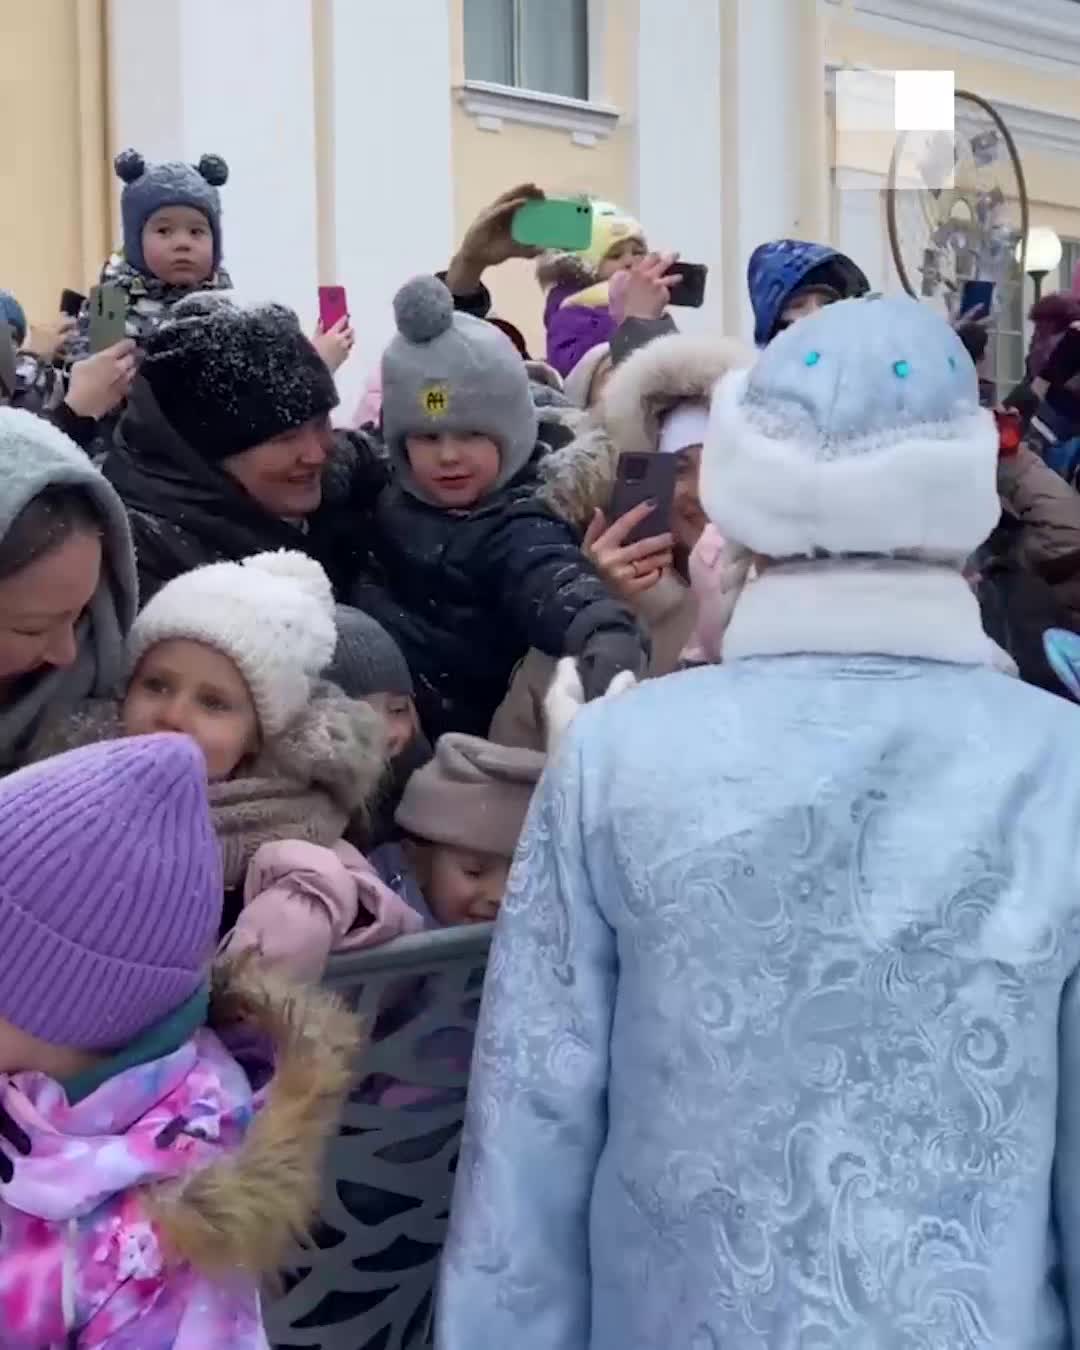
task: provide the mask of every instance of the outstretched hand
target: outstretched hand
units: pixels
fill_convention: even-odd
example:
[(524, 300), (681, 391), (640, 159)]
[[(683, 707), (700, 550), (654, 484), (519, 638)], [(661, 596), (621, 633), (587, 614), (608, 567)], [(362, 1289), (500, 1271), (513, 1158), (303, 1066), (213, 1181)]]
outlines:
[(536, 184), (526, 183), (509, 189), (482, 210), (469, 227), (447, 273), (447, 283), (452, 293), (458, 295), (472, 294), (480, 288), (484, 271), (514, 258), (530, 259), (539, 256), (543, 250), (517, 243), (512, 236), (512, 221), (517, 210), (530, 201), (544, 199), (544, 192)]

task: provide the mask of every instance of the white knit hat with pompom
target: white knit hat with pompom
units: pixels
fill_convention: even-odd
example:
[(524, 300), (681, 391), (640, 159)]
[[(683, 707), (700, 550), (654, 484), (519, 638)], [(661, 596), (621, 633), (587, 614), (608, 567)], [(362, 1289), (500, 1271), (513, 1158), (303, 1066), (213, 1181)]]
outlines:
[(334, 600), (330, 583), (321, 565), (296, 550), (262, 553), (239, 562), (217, 563), (180, 575), (162, 588), (137, 617), (127, 645), (132, 672), (150, 648), (166, 640), (183, 639), (202, 643), (222, 652), (233, 661), (250, 689), (264, 738), (273, 737), (287, 727), (309, 704), (312, 683), (333, 658), (336, 642)]

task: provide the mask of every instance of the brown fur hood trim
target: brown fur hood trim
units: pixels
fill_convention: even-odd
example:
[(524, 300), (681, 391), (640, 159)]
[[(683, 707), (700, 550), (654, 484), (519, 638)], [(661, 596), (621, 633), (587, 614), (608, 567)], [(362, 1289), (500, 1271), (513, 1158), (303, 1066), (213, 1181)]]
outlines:
[(548, 456), (541, 465), (541, 495), (550, 508), (580, 531), (584, 531), (596, 509), (606, 510), (612, 493), (620, 453), (650, 453), (657, 449), (661, 419), (675, 404), (688, 399), (709, 400), (714, 383), (731, 370), (751, 365), (755, 354), (736, 340), (673, 334), (653, 340), (615, 369), (597, 406), (572, 443)]
[(352, 1080), (353, 1060), (363, 1038), (358, 1022), (338, 997), (316, 987), (300, 987), (268, 971), (256, 956), (250, 955), (217, 963), (212, 974), (211, 1023), (217, 1030), (242, 1025), (270, 1038), (275, 1050), (275, 1069), (263, 1108), (256, 1116), (240, 1149), (175, 1186), (159, 1186), (147, 1192), (147, 1207), (170, 1253), (212, 1276), (221, 1277), (241, 1271), (261, 1278), (282, 1269), (292, 1242), (303, 1239), (317, 1210), (322, 1166), (327, 1143), (336, 1133), (342, 1106)]
[(586, 261), (578, 254), (563, 252), (550, 252), (543, 255), (538, 261), (536, 271), (538, 282), (545, 291), (559, 286), (570, 285), (583, 289), (596, 283), (597, 279), (594, 271)]
[(335, 685), (321, 681), (314, 686), (311, 701), (302, 715), (266, 746), (252, 770), (255, 776), (284, 777), (325, 790), (348, 816), (352, 816), (374, 800), (387, 768), (386, 739), (383, 721), (368, 704), (347, 698)]

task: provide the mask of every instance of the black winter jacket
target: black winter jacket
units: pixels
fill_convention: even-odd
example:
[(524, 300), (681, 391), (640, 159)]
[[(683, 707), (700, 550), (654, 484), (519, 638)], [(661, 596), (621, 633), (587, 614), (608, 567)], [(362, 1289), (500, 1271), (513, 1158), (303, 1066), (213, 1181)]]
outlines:
[(514, 482), (471, 511), (453, 511), (424, 504), (396, 484), (386, 489), (376, 508), (372, 544), (379, 582), (359, 582), (347, 601), (378, 619), (398, 641), (413, 673), (422, 727), (432, 741), (450, 730), (486, 736), (496, 710), (505, 695), (515, 666), (533, 646), (553, 656), (577, 655), (588, 636), (601, 629), (619, 629), (641, 636), (633, 614), (613, 598), (580, 549), (580, 541), (568, 524), (555, 516), (536, 498), (533, 470), (527, 468)]
[(268, 513), (232, 477), (197, 454), (164, 419), (146, 382), (137, 380), (118, 430), (118, 443), (104, 461), (103, 470), (127, 507), (135, 543), (141, 602), (145, 603), (164, 583), (193, 568), (216, 561), (236, 561), (265, 550), (296, 549), (307, 553), (323, 565), (340, 600), (366, 562), (366, 538), (372, 507), (388, 480), (388, 467), (368, 439), (353, 433), (335, 433), (335, 454), (324, 474), (322, 504), (303, 530)]

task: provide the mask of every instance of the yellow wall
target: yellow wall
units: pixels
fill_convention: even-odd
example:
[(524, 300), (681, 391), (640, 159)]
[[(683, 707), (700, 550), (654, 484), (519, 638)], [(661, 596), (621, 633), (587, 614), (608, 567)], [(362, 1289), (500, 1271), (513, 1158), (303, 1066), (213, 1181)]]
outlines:
[(34, 0), (30, 3), (0, 3), (0, 58), (5, 69), (0, 84), (0, 212), (0, 285), (16, 293), (32, 318), (52, 318), (57, 312), (60, 293), (65, 286), (86, 290), (105, 257), (107, 230), (103, 24), (102, 0)]
[[(829, 25), (826, 37), (826, 58), (832, 64), (881, 69), (949, 69), (955, 72), (956, 87), (982, 95), (992, 103), (996, 98), (1080, 119), (1080, 80), (919, 43), (865, 30), (835, 19)], [(1064, 236), (1080, 237), (1080, 174), (1076, 174), (1074, 163), (1055, 156), (1020, 149), (1031, 208), (1031, 223), (1051, 226)]]
[[(604, 58), (605, 101), (618, 108), (623, 117), (613, 135), (590, 149), (573, 144), (569, 131), (504, 122), (501, 132), (482, 131), (460, 105), (459, 91), (464, 79), (463, 0), (451, 0), (452, 64), (453, 77), (452, 142), (455, 193), (454, 210), (458, 239), (480, 210), (508, 187), (533, 179), (551, 195), (573, 195), (586, 192), (633, 207), (636, 176), (634, 164), (635, 143), (633, 127), (636, 90), (637, 0), (609, 0)], [(532, 263), (509, 262), (484, 278), (493, 293), (496, 313), (521, 327), (534, 355), (543, 355), (542, 297)]]

